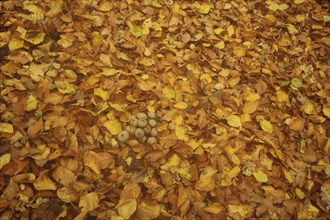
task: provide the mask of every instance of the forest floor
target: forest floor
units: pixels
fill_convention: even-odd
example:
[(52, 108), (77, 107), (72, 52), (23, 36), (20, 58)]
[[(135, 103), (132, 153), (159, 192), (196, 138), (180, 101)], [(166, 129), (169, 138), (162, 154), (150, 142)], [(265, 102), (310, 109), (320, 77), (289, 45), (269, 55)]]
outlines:
[(326, 0), (225, 0), (221, 1), (127, 0), (7, 0), (0, 3), (0, 219), (110, 219), (114, 220), (135, 219), (215, 219), (330, 219), (330, 214), (330, 101), (330, 2)]

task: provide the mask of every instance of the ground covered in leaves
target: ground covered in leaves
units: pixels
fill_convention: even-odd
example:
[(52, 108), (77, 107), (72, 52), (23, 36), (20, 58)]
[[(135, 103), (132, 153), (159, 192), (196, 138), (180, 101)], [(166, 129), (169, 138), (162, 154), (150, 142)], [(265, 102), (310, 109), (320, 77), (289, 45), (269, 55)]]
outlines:
[(188, 219), (237, 219), (252, 218), (275, 219), (327, 219), (330, 215), (330, 141), (329, 136), (330, 98), (330, 27), (329, 1), (323, 0), (226, 0), (220, 1), (128, 0), (9, 0), (0, 2), (0, 86), (1, 90), (0, 105), (0, 219)]

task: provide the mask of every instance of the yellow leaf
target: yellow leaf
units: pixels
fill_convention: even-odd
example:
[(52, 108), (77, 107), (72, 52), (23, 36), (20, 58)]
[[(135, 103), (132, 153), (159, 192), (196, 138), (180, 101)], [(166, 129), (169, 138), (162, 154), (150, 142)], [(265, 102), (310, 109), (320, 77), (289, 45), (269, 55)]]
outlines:
[(121, 123), (116, 119), (112, 118), (111, 119), (103, 124), (103, 126), (107, 128), (107, 129), (112, 135), (116, 135), (120, 133), (122, 131), (122, 127)]
[(245, 98), (245, 100), (253, 102), (254, 101), (256, 101), (260, 99), (260, 95), (257, 93), (249, 93)]
[(249, 49), (253, 46), (253, 43), (249, 41), (246, 41), (242, 44), (245, 46)]
[(297, 219), (301, 220), (306, 219), (319, 219), (316, 217), (318, 217), (320, 210), (311, 204), (309, 200), (307, 200), (304, 205), (302, 205), (298, 212), (297, 217)]
[(164, 165), (161, 166), (161, 169), (164, 170), (168, 171), (170, 168), (174, 167), (178, 167), (181, 161), (180, 157), (176, 154), (173, 154)]
[(35, 21), (44, 19), (44, 15), (43, 10), (39, 7), (35, 5), (30, 3), (30, 5), (28, 2), (26, 5), (25, 3), (23, 8), (28, 11), (32, 13), (26, 16), (29, 20), (31, 20)]
[(236, 216), (236, 212), (237, 213), (243, 218), (245, 218), (245, 217), (248, 213), (249, 212), (244, 206), (240, 205), (228, 205), (228, 211), (230, 216)]
[(190, 139), (187, 141), (187, 145), (188, 145), (194, 150), (200, 146), (201, 144), (195, 140), (194, 139)]
[(227, 27), (227, 33), (229, 38), (233, 36), (232, 35), (234, 34), (234, 29), (233, 25), (229, 25), (231, 26)]
[(13, 126), (11, 124), (7, 123), (0, 123), (0, 132), (5, 133), (13, 133)]
[(270, 70), (266, 68), (262, 68), (262, 73), (269, 75), (273, 74), (272, 73), (271, 70)]
[(305, 15), (301, 14), (297, 15), (296, 16), (296, 21), (299, 22), (304, 22), (305, 20)]
[(218, 35), (224, 31), (224, 29), (220, 28), (216, 28), (215, 30), (214, 28), (214, 33)]
[(43, 79), (44, 77), (44, 72), (37, 64), (33, 63), (31, 63), (29, 70), (30, 71), (30, 75), (31, 79), (38, 82), (39, 81)]
[(24, 40), (17, 38), (12, 38), (9, 42), (8, 46), (10, 51), (11, 51), (22, 48), (24, 45)]
[(178, 139), (178, 140), (187, 141), (189, 139), (187, 135), (186, 134), (186, 130), (184, 126), (179, 125), (175, 125), (175, 133)]
[(41, 43), (41, 41), (42, 43), (45, 37), (45, 33), (38, 33), (38, 34), (32, 37), (21, 36), (24, 40), (35, 45), (37, 45)]
[(198, 181), (196, 183), (195, 187), (197, 190), (204, 191), (211, 191), (214, 189), (215, 185), (215, 179), (214, 177), (217, 172), (219, 171), (212, 167), (206, 167), (202, 169), (201, 174)]
[(305, 2), (307, 0), (294, 0), (295, 5), (296, 4), (300, 4)]
[(105, 1), (101, 1), (99, 4), (99, 8), (98, 9), (103, 12), (109, 12), (113, 7), (112, 3), (110, 2)]
[(82, 207), (82, 209), (81, 211), (85, 213), (91, 211), (92, 211), (98, 207), (99, 200), (98, 196), (96, 192), (92, 192), (80, 197), (79, 203), (79, 207)]
[(244, 47), (240, 46), (235, 46), (234, 48), (233, 46), (233, 51), (234, 55), (235, 55), (240, 58), (240, 57), (244, 57), (246, 54), (246, 49)]
[(273, 133), (273, 129), (272, 125), (268, 120), (264, 119), (263, 119), (261, 120), (260, 121), (260, 125), (263, 131), (265, 131), (269, 133)]
[(305, 194), (301, 189), (297, 188), (296, 187), (295, 192), (296, 194), (299, 199), (301, 200), (305, 198)]
[(221, 182), (221, 186), (230, 186), (232, 183), (233, 178), (234, 178), (239, 174), (241, 170), (239, 166), (236, 166), (231, 169), (227, 168), (228, 167), (224, 168), (224, 169), (221, 176), (222, 177)]
[(44, 190), (56, 190), (57, 188), (56, 184), (48, 177), (44, 174), (41, 175), (36, 179), (35, 180), (33, 183), (34, 187), (39, 191)]
[(218, 214), (222, 211), (225, 211), (225, 209), (220, 203), (216, 202), (214, 203), (213, 203), (204, 208), (204, 210), (210, 213), (214, 214)]
[(131, 32), (133, 36), (137, 38), (142, 36), (142, 29), (140, 27), (136, 26), (135, 26), (130, 22), (128, 22), (127, 25), (128, 25), (130, 29), (130, 33)]
[(296, 34), (300, 32), (292, 25), (290, 23), (287, 27), (288, 30), (290, 34), (293, 34), (291, 35)]
[(315, 110), (315, 106), (309, 101), (307, 103), (302, 106), (302, 110), (307, 114), (309, 115)]
[(261, 183), (268, 182), (268, 179), (267, 175), (266, 175), (261, 171), (260, 170), (258, 171), (253, 172), (253, 174), (256, 180)]
[(285, 179), (289, 182), (288, 183), (292, 184), (291, 183), (293, 182), (293, 178), (292, 175), (287, 169), (283, 168), (282, 169)]
[(96, 173), (99, 174), (101, 173), (100, 161), (99, 160), (100, 158), (97, 153), (96, 153), (92, 151), (87, 151), (84, 155), (83, 159), (84, 165), (84, 166), (88, 167)]
[(330, 107), (324, 106), (323, 107), (322, 111), (325, 116), (329, 118), (330, 118)]
[(164, 207), (162, 205), (158, 204), (150, 204), (143, 201), (140, 203), (139, 204), (138, 209), (136, 214), (137, 219), (143, 219), (147, 220), (152, 219), (157, 219), (162, 211), (163, 214)]
[(107, 66), (112, 66), (112, 63), (109, 55), (101, 53), (99, 57), (100, 61)]
[(179, 102), (175, 104), (174, 107), (180, 109), (184, 110), (185, 109), (188, 107), (187, 103), (183, 102)]
[(323, 27), (322, 25), (314, 24), (312, 25), (312, 29), (316, 30), (320, 30), (324, 28)]
[(77, 75), (73, 70), (69, 69), (65, 69), (63, 73), (67, 78), (75, 80), (77, 79)]
[(111, 68), (105, 68), (104, 67), (103, 72), (99, 73), (102, 75), (107, 76), (112, 76), (117, 74), (118, 73), (122, 73), (120, 72), (122, 71)]
[(29, 95), (27, 102), (26, 108), (25, 110), (27, 111), (31, 111), (36, 109), (37, 108), (38, 102), (33, 95)]
[(225, 46), (224, 41), (221, 41), (216, 44), (214, 46), (219, 49), (223, 49)]
[(0, 48), (6, 45), (7, 45), (11, 38), (11, 36), (10, 31), (6, 31), (8, 32), (0, 32)]
[(201, 75), (200, 78), (201, 81), (207, 83), (211, 83), (212, 82), (212, 78), (211, 78), (210, 74), (205, 73)]
[(259, 106), (259, 102), (251, 101), (253, 102), (246, 102), (243, 107), (243, 112), (248, 114), (252, 114), (253, 113), (257, 110)]
[(124, 112), (125, 111), (122, 107), (121, 105), (114, 103), (110, 103), (110, 106), (116, 110), (120, 112)]
[(227, 117), (227, 121), (228, 125), (233, 126), (231, 127), (242, 128), (241, 120), (239, 116), (233, 115), (231, 115)]
[(98, 88), (94, 88), (94, 95), (96, 95), (100, 97), (101, 97), (102, 100), (105, 101), (108, 99), (108, 92), (103, 90), (104, 89)]
[(219, 76), (220, 75), (224, 77), (226, 77), (230, 74), (230, 70), (228, 69), (223, 69), (219, 72)]
[(0, 157), (0, 170), (7, 164), (9, 163), (11, 158), (11, 154), (8, 153), (3, 155)]
[(288, 8), (290, 7), (286, 4), (279, 4), (275, 2), (271, 2), (271, 3), (268, 7), (270, 10), (275, 11), (280, 10), (278, 11), (283, 11), (287, 9)]
[(164, 98), (170, 99), (174, 99), (176, 95), (174, 90), (169, 86), (167, 86), (163, 89), (162, 93)]
[(75, 92), (75, 88), (74, 85), (69, 83), (70, 82), (64, 81), (65, 87), (65, 89), (59, 88), (58, 89), (60, 93), (65, 94), (70, 94)]
[(287, 93), (282, 90), (278, 90), (276, 93), (278, 103), (279, 102), (287, 102), (289, 101)]
[(137, 203), (136, 199), (130, 199), (132, 200), (119, 204), (117, 208), (118, 210), (119, 215), (125, 218), (126, 219), (130, 219), (130, 218), (135, 212), (137, 207)]
[(208, 14), (211, 8), (210, 5), (205, 4), (201, 5), (201, 7), (199, 8), (199, 12), (202, 14)]
[(215, 116), (219, 119), (224, 119), (222, 118), (226, 115), (225, 114), (221, 108), (217, 108), (215, 112), (214, 113)]

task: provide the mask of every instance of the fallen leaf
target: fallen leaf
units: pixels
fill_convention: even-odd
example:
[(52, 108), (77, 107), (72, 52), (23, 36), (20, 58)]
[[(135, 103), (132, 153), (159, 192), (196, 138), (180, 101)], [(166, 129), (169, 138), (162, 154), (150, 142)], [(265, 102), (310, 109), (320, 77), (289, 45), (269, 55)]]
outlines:
[(137, 208), (137, 203), (136, 199), (131, 199), (131, 200), (124, 202), (118, 205), (117, 208), (118, 212), (120, 216), (124, 217), (124, 219), (130, 219), (130, 218), (135, 212)]
[(0, 170), (7, 164), (9, 163), (11, 158), (11, 154), (7, 153), (8, 154), (4, 154), (0, 156)]
[(107, 128), (107, 129), (110, 133), (110, 134), (114, 135), (118, 135), (122, 130), (122, 126), (120, 122), (116, 119), (115, 118), (111, 118), (111, 119), (108, 120), (110, 121), (107, 121), (102, 125)]
[(82, 213), (86, 213), (92, 211), (97, 208), (99, 204), (99, 200), (98, 196), (96, 192), (93, 192), (89, 193), (80, 197), (79, 203), (79, 207), (82, 207)]
[(37, 178), (33, 181), (33, 185), (38, 191), (45, 190), (56, 190), (57, 188), (56, 184), (48, 177), (46, 173), (43, 173)]
[(24, 110), (29, 111), (31, 111), (36, 109), (37, 108), (38, 102), (36, 99), (33, 95), (29, 95), (28, 99), (27, 100), (26, 109)]
[(215, 175), (218, 171), (212, 167), (206, 167), (201, 170), (201, 173), (199, 178), (197, 182), (196, 183), (195, 187), (197, 190), (204, 191), (211, 191), (214, 189), (215, 185), (215, 179), (214, 177)]
[(5, 133), (12, 133), (14, 132), (13, 127), (11, 124), (7, 123), (0, 123), (0, 132)]
[(253, 175), (257, 181), (261, 183), (268, 182), (268, 178), (267, 175), (266, 175), (261, 171), (260, 170), (258, 171), (253, 172)]
[(184, 102), (179, 102), (175, 104), (174, 105), (175, 108), (184, 110), (185, 109), (188, 107), (188, 104)]
[(227, 117), (227, 121), (228, 125), (233, 126), (231, 127), (242, 128), (241, 120), (239, 116), (233, 115), (231, 115)]
[(271, 134), (273, 133), (273, 127), (271, 123), (267, 120), (266, 119), (262, 119), (261, 121), (260, 119), (260, 125), (263, 131), (265, 131)]

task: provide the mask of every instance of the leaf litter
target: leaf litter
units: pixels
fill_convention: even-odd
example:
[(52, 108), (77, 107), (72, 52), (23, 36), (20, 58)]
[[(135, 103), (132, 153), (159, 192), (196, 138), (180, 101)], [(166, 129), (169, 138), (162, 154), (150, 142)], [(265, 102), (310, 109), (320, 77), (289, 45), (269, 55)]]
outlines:
[[(0, 3), (1, 14), (0, 43), (0, 172), (0, 219), (28, 218), (33, 219), (222, 219), (327, 219), (330, 215), (330, 163), (329, 112), (330, 74), (329, 69), (330, 21), (328, 1), (289, 0), (257, 2), (240, 0), (226, 1), (203, 1), (197, 2), (164, 0), (88, 1), (19, 1), (7, 0)], [(131, 130), (135, 120), (141, 128)], [(144, 113), (149, 113), (147, 118), (136, 118)]]

